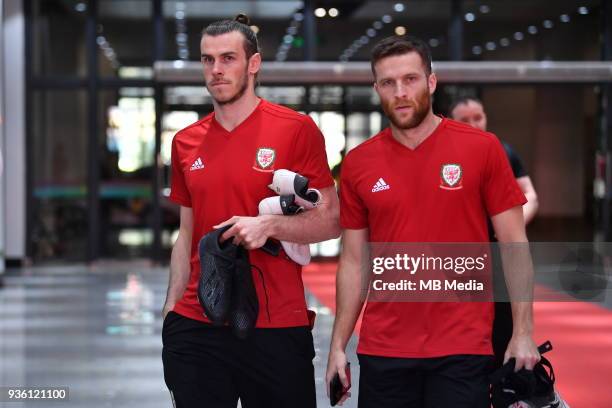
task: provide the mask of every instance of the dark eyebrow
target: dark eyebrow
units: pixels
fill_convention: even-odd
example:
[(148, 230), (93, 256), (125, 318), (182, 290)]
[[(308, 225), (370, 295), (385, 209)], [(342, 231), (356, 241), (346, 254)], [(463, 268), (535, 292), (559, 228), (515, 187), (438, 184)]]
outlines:
[[(229, 52), (225, 52), (220, 55), (221, 57), (228, 56), (232, 56), (237, 55), (237, 52), (233, 51), (227, 51)], [(212, 57), (211, 55), (207, 54), (201, 54), (201, 58), (206, 57)]]

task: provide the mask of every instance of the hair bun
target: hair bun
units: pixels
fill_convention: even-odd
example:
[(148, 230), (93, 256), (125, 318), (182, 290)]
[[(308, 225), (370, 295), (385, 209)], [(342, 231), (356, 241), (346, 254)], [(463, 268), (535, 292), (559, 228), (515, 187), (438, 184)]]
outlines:
[(248, 25), (246, 26), (250, 25), (250, 20), (248, 16), (246, 14), (240, 13), (233, 19), (236, 21), (243, 24)]

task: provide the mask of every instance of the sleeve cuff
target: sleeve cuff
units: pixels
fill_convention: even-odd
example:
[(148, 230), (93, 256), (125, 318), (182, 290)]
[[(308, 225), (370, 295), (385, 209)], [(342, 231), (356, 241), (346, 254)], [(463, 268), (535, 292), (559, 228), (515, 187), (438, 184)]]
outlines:
[(174, 194), (171, 193), (169, 197), (170, 200), (175, 203), (185, 207), (192, 207), (192, 205), (191, 200), (188, 199), (184, 197)]

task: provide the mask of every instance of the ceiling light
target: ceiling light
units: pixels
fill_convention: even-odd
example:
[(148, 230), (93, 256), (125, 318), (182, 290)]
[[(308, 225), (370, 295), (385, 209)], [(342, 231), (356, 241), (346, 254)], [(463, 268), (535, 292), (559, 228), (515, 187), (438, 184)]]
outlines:
[(479, 9), (482, 14), (486, 14), (490, 12), (490, 7), (487, 5), (481, 5)]
[(401, 3), (396, 3), (394, 6), (394, 10), (399, 13), (403, 12), (405, 8), (403, 4)]
[(78, 3), (74, 6), (76, 7), (74, 7), (77, 12), (85, 12), (87, 9), (87, 5), (85, 3), (81, 2)]
[(438, 39), (434, 38), (433, 38), (428, 41), (430, 47), (434, 48), (438, 46), (440, 42)]
[(473, 22), (475, 19), (475, 15), (472, 13), (466, 13), (465, 16), (465, 20), (469, 22)]
[(406, 34), (406, 28), (403, 26), (397, 26), (394, 31), (397, 36), (402, 36)]
[(485, 46), (487, 50), (492, 51), (494, 51), (496, 49), (496, 45), (495, 42), (489, 41), (491, 42), (487, 42)]
[(538, 33), (538, 31), (537, 27), (536, 27), (532, 25), (530, 26), (529, 26), (527, 30), (530, 34), (534, 35)]
[(321, 18), (325, 17), (326, 13), (326, 10), (323, 8), (317, 8), (314, 12), (315, 16)]
[(255, 34), (259, 33), (260, 30), (258, 26), (254, 25), (252, 25), (250, 27), (251, 29)]
[(524, 39), (524, 34), (521, 32), (515, 32), (513, 36), (515, 40), (520, 41)]
[(505, 38), (501, 38), (499, 42), (502, 47), (506, 47), (510, 45), (510, 41), (509, 39), (504, 37)]
[(374, 38), (376, 36), (377, 32), (372, 28), (371, 28), (367, 30), (366, 33), (369, 37)]
[(560, 19), (560, 21), (564, 23), (568, 23), (570, 20), (570, 16), (566, 14), (562, 14), (559, 19)]
[(392, 22), (392, 19), (390, 15), (384, 15), (382, 18), (382, 22), (386, 24), (388, 24)]
[(338, 9), (334, 8), (330, 8), (328, 11), (329, 16), (332, 17), (336, 17), (340, 14), (339, 13)]
[(472, 47), (472, 53), (476, 55), (478, 55), (482, 54), (482, 48), (479, 46), (476, 46)]
[(583, 6), (578, 8), (578, 13), (582, 15), (587, 15), (589, 12), (588, 8)]
[(382, 29), (383, 25), (383, 23), (379, 21), (377, 21), (373, 23), (373, 28), (377, 30), (378, 30)]
[(554, 25), (552, 21), (547, 19), (548, 20), (544, 20), (542, 24), (544, 28), (549, 29), (553, 28)]

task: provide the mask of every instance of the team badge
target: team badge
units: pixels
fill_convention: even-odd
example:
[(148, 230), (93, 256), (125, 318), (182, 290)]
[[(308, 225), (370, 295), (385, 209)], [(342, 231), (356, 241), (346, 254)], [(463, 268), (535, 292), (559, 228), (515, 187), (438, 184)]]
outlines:
[(441, 166), (440, 175), (440, 181), (441, 183), (440, 188), (451, 190), (462, 189), (462, 180), (463, 172), (462, 167), (458, 164), (445, 164)]
[(258, 148), (255, 159), (255, 163), (253, 167), (255, 170), (267, 172), (273, 172), (273, 165), (276, 157), (276, 153), (274, 149), (270, 148)]

